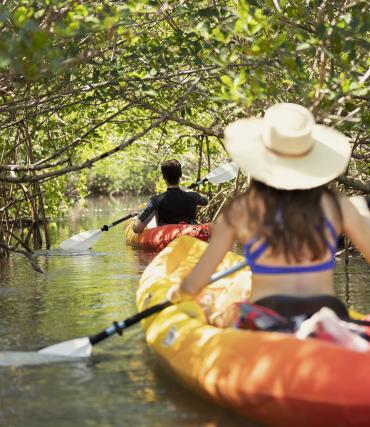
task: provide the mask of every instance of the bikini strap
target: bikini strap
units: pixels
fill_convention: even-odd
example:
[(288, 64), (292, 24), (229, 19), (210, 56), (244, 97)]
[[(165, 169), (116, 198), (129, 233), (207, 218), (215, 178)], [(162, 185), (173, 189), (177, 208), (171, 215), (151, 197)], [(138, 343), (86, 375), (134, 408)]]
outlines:
[(264, 241), (252, 252), (254, 253), (250, 253), (254, 260), (257, 260), (270, 245), (268, 241)]
[(251, 248), (254, 243), (259, 239), (256, 235), (255, 237), (249, 240), (245, 245), (245, 254), (246, 260), (252, 271), (256, 268), (258, 268), (258, 266), (256, 262), (258, 258), (266, 249), (269, 245), (268, 241), (264, 241), (253, 251), (251, 251)]
[(246, 252), (250, 253), (250, 250), (253, 244), (258, 240), (258, 236), (254, 236), (254, 237), (250, 239), (244, 244), (244, 249), (245, 247)]
[(334, 244), (331, 244), (325, 237), (325, 241), (328, 247), (331, 251), (334, 254), (337, 248), (337, 244), (338, 236), (334, 227), (332, 223), (329, 219), (325, 217), (324, 219), (324, 223), (329, 231), (334, 242)]

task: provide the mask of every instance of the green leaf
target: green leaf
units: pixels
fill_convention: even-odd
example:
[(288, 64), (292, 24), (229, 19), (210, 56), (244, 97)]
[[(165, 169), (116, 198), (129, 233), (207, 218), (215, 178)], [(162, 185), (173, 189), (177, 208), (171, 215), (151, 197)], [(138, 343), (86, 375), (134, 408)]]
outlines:
[(225, 75), (224, 75), (220, 77), (221, 81), (226, 85), (231, 87), (233, 85), (233, 81), (229, 76)]

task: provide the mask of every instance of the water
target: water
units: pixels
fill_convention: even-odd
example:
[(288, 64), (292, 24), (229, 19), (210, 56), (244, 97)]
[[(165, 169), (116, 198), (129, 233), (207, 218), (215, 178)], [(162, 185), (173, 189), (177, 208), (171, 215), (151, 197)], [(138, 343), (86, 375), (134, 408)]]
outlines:
[[(41, 275), (33, 271), (27, 260), (21, 256), (12, 256), (9, 262), (0, 266), (0, 426), (19, 427), (82, 427), (116, 427), (125, 425), (164, 427), (170, 426), (191, 427), (251, 427), (255, 425), (187, 391), (165, 372), (147, 348), (140, 326), (132, 326), (122, 337), (114, 336), (94, 347), (93, 356), (87, 360), (39, 360), (40, 356), (31, 352), (54, 343), (97, 333), (111, 324), (113, 320), (120, 320), (135, 313), (135, 292), (140, 275), (153, 255), (125, 245), (121, 224), (102, 235), (92, 251), (68, 255), (57, 249), (39, 252), (37, 256), (38, 263), (45, 273)], [(127, 214), (139, 201), (131, 199), (98, 199), (90, 202), (87, 209), (76, 210), (66, 219), (51, 227), (54, 246), (82, 230), (98, 228)], [(370, 312), (369, 266), (358, 257), (350, 257), (347, 270), (344, 261), (339, 261), (336, 271), (337, 290), (343, 300), (364, 312)]]
[(111, 324), (135, 313), (135, 293), (139, 278), (153, 254), (130, 248), (125, 244), (121, 224), (103, 234), (91, 252), (67, 255), (56, 248), (58, 243), (83, 230), (98, 228), (127, 214), (139, 201), (131, 199), (102, 199), (90, 201), (88, 209), (75, 210), (68, 218), (51, 227), (54, 250), (38, 252), (37, 261), (45, 274), (35, 273), (23, 256), (12, 256), (9, 262), (0, 266), (0, 427), (81, 427), (156, 426), (160, 427), (179, 426), (224, 427), (253, 425), (187, 391), (165, 372), (145, 344), (143, 333), (139, 325), (131, 327), (122, 337), (114, 336), (96, 346), (90, 359), (69, 361), (40, 360), (40, 355), (31, 352), (54, 343), (97, 333)]

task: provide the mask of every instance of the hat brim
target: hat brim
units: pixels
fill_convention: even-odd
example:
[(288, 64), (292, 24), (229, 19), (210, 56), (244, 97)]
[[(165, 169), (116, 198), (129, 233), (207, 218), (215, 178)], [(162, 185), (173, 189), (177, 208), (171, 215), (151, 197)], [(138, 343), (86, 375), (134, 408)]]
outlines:
[(245, 173), (249, 173), (251, 177), (274, 188), (290, 190), (315, 188), (328, 183), (343, 173), (346, 169), (351, 156), (351, 147), (346, 136), (332, 128), (320, 125), (315, 125), (311, 134), (314, 140), (313, 147), (308, 153), (301, 156), (284, 156), (267, 149), (263, 143), (262, 138), (263, 119), (252, 118), (250, 119), (240, 119), (226, 127), (225, 132), (226, 147), (231, 157)]

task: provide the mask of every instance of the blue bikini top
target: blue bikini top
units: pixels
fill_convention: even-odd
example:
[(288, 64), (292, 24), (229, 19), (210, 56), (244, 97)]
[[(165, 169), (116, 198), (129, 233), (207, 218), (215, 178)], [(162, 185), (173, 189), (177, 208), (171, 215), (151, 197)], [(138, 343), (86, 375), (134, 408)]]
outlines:
[(337, 241), (338, 237), (332, 223), (326, 218), (324, 220), (324, 224), (329, 231), (335, 243), (331, 244), (326, 238), (325, 241), (326, 245), (331, 255), (329, 260), (319, 264), (308, 266), (271, 266), (257, 263), (258, 258), (263, 254), (270, 245), (267, 241), (262, 242), (254, 251), (250, 251), (253, 244), (258, 241), (259, 237), (256, 236), (249, 240), (245, 245), (245, 254), (246, 260), (253, 274), (292, 274), (301, 273), (320, 272), (334, 269), (335, 263), (335, 254), (337, 247)]

